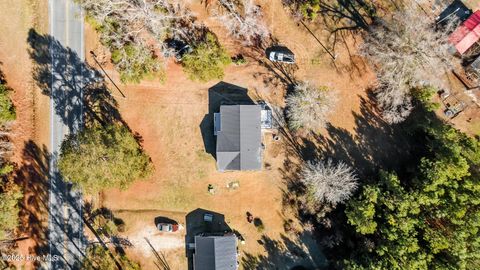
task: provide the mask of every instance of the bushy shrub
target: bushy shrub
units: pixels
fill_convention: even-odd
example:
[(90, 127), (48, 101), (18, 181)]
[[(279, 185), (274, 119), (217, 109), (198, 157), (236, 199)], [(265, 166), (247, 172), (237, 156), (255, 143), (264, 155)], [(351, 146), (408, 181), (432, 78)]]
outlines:
[(207, 33), (204, 42), (195, 45), (193, 52), (184, 56), (182, 62), (185, 71), (188, 75), (190, 79), (198, 81), (205, 82), (215, 79), (222, 79), (224, 75), (224, 68), (230, 64), (231, 60), (226, 51), (218, 42), (215, 36), (211, 33)]
[(9, 96), (9, 88), (5, 85), (1, 83), (0, 84), (0, 125), (3, 125), (11, 121), (15, 120), (16, 116), (15, 109), (13, 105), (12, 101)]
[(153, 169), (148, 156), (143, 152), (135, 138), (127, 128), (123, 126), (113, 124), (106, 127), (96, 127), (87, 128), (78, 134), (69, 136), (62, 144), (59, 162), (59, 169), (65, 179), (76, 184), (83, 190), (91, 194), (96, 193), (106, 188), (115, 188), (126, 189), (133, 181), (148, 177), (151, 173)]

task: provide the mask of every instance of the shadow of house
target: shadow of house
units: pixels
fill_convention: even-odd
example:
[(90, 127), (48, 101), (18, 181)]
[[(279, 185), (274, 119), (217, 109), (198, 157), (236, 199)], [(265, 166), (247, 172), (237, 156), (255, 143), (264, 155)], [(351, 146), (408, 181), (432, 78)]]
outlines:
[[(188, 261), (188, 269), (193, 269), (193, 250), (189, 248), (190, 244), (195, 242), (195, 236), (222, 236), (228, 233), (233, 233), (233, 231), (227, 223), (226, 223), (224, 215), (219, 213), (199, 208), (194, 210), (186, 215), (186, 234), (185, 238), (186, 248), (186, 254)], [(208, 216), (206, 219), (206, 215)]]
[(210, 154), (216, 159), (216, 140), (214, 134), (214, 113), (218, 113), (221, 105), (255, 105), (254, 101), (249, 97), (247, 89), (239, 86), (228, 83), (222, 81), (209, 88), (208, 93), (209, 105), (208, 114), (205, 115), (200, 125), (201, 132), (204, 143), (205, 151)]

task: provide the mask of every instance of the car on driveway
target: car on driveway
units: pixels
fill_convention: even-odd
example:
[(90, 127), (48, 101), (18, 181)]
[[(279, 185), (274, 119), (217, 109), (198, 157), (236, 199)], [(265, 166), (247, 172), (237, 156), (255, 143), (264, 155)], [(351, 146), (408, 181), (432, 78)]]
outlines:
[(288, 48), (284, 47), (272, 47), (271, 49), (267, 51), (267, 55), (269, 60), (273, 62), (279, 62), (284, 63), (291, 64), (295, 63), (295, 58), (293, 52), (291, 52)]
[(157, 225), (157, 229), (162, 232), (174, 232), (178, 231), (179, 227), (179, 225), (178, 224), (168, 223), (158, 223)]

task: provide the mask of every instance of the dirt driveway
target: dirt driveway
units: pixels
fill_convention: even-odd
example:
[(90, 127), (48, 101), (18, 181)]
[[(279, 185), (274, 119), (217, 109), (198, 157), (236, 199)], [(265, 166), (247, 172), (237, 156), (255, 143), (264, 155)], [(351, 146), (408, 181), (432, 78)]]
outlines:
[[(165, 256), (172, 269), (187, 269), (187, 263), (185, 253), (185, 217), (186, 213), (181, 212), (150, 210), (121, 210), (112, 212), (115, 218), (120, 220), (125, 224), (125, 228), (118, 236), (127, 240), (132, 246), (125, 249), (128, 254), (142, 263), (144, 269), (155, 269), (156, 255)], [(179, 230), (176, 232), (160, 232), (156, 227), (156, 223), (166, 219), (179, 224)]]

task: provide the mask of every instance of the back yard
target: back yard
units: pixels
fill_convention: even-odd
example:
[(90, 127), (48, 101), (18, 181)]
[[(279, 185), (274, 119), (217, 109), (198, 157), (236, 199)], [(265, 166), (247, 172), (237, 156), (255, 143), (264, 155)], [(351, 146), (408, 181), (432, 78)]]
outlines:
[[(279, 141), (273, 141), (271, 135), (265, 135), (266, 148), (264, 162), (264, 170), (259, 172), (217, 172), (214, 157), (205, 151), (205, 141), (202, 134), (212, 126), (204, 121), (209, 112), (209, 90), (228, 84), (247, 89), (252, 100), (265, 99), (273, 105), (282, 106), (284, 93), (291, 81), (307, 80), (317, 85), (326, 85), (338, 92), (340, 102), (330, 120), (331, 124), (317, 139), (317, 145), (302, 146), (306, 152), (323, 144), (324, 150), (340, 155), (357, 153), (359, 162), (377, 161), (384, 157), (369, 156), (363, 143), (367, 140), (374, 140), (376, 145), (383, 145), (386, 154), (392, 139), (391, 134), (371, 109), (368, 101), (367, 90), (375, 77), (360, 57), (355, 56), (357, 42), (351, 34), (345, 34), (345, 40), (336, 45), (337, 60), (333, 62), (307, 30), (296, 23), (279, 1), (263, 1), (262, 5), (272, 31), (279, 43), (288, 46), (296, 55), (298, 66), (274, 66), (259, 52), (240, 46), (226, 36), (223, 29), (207, 19), (205, 21), (227, 48), (230, 55), (241, 53), (246, 56), (247, 64), (227, 67), (224, 80), (205, 83), (193, 82), (187, 79), (180, 66), (172, 62), (168, 63), (167, 81), (163, 84), (152, 81), (143, 81), (137, 85), (121, 85), (112, 67), (107, 67), (108, 72), (120, 87), (126, 98), (115, 92), (121, 114), (131, 129), (141, 135), (143, 146), (155, 165), (155, 173), (148, 181), (138, 182), (125, 191), (107, 190), (102, 193), (99, 204), (109, 209), (125, 221), (126, 229), (124, 236), (131, 240), (139, 238), (143, 231), (157, 251), (163, 252), (173, 269), (182, 269), (186, 261), (184, 246), (161, 244), (167, 242), (177, 243), (170, 238), (183, 239), (182, 233), (172, 236), (153, 234), (144, 228), (154, 228), (154, 217), (171, 212), (185, 226), (182, 216), (198, 208), (223, 214), (229, 227), (239, 232), (245, 240), (245, 244), (239, 246), (243, 268), (250, 269), (256, 263), (267, 258), (272, 264), (293, 267), (295, 263), (302, 263), (306, 266), (321, 266), (324, 262), (307, 225), (300, 224), (284, 202), (287, 179), (284, 166), (294, 166), (299, 157), (293, 154), (289, 140), (285, 136)], [(134, 246), (128, 251), (149, 259), (140, 261), (150, 269), (154, 260), (153, 253), (143, 252)], [(102, 51), (94, 32), (90, 28), (87, 35), (88, 50)], [(246, 220), (247, 211), (262, 220), (265, 228), (257, 228)], [(207, 16), (204, 6), (196, 3), (191, 7), (202, 20)], [(312, 31), (322, 39), (328, 33), (312, 26)], [(284, 226), (290, 218), (295, 229), (286, 232)], [(239, 187), (234, 190), (226, 187), (230, 182), (239, 182)], [(209, 183), (215, 187), (215, 194), (210, 194), (207, 189)], [(283, 20), (275, 20), (279, 15)]]

